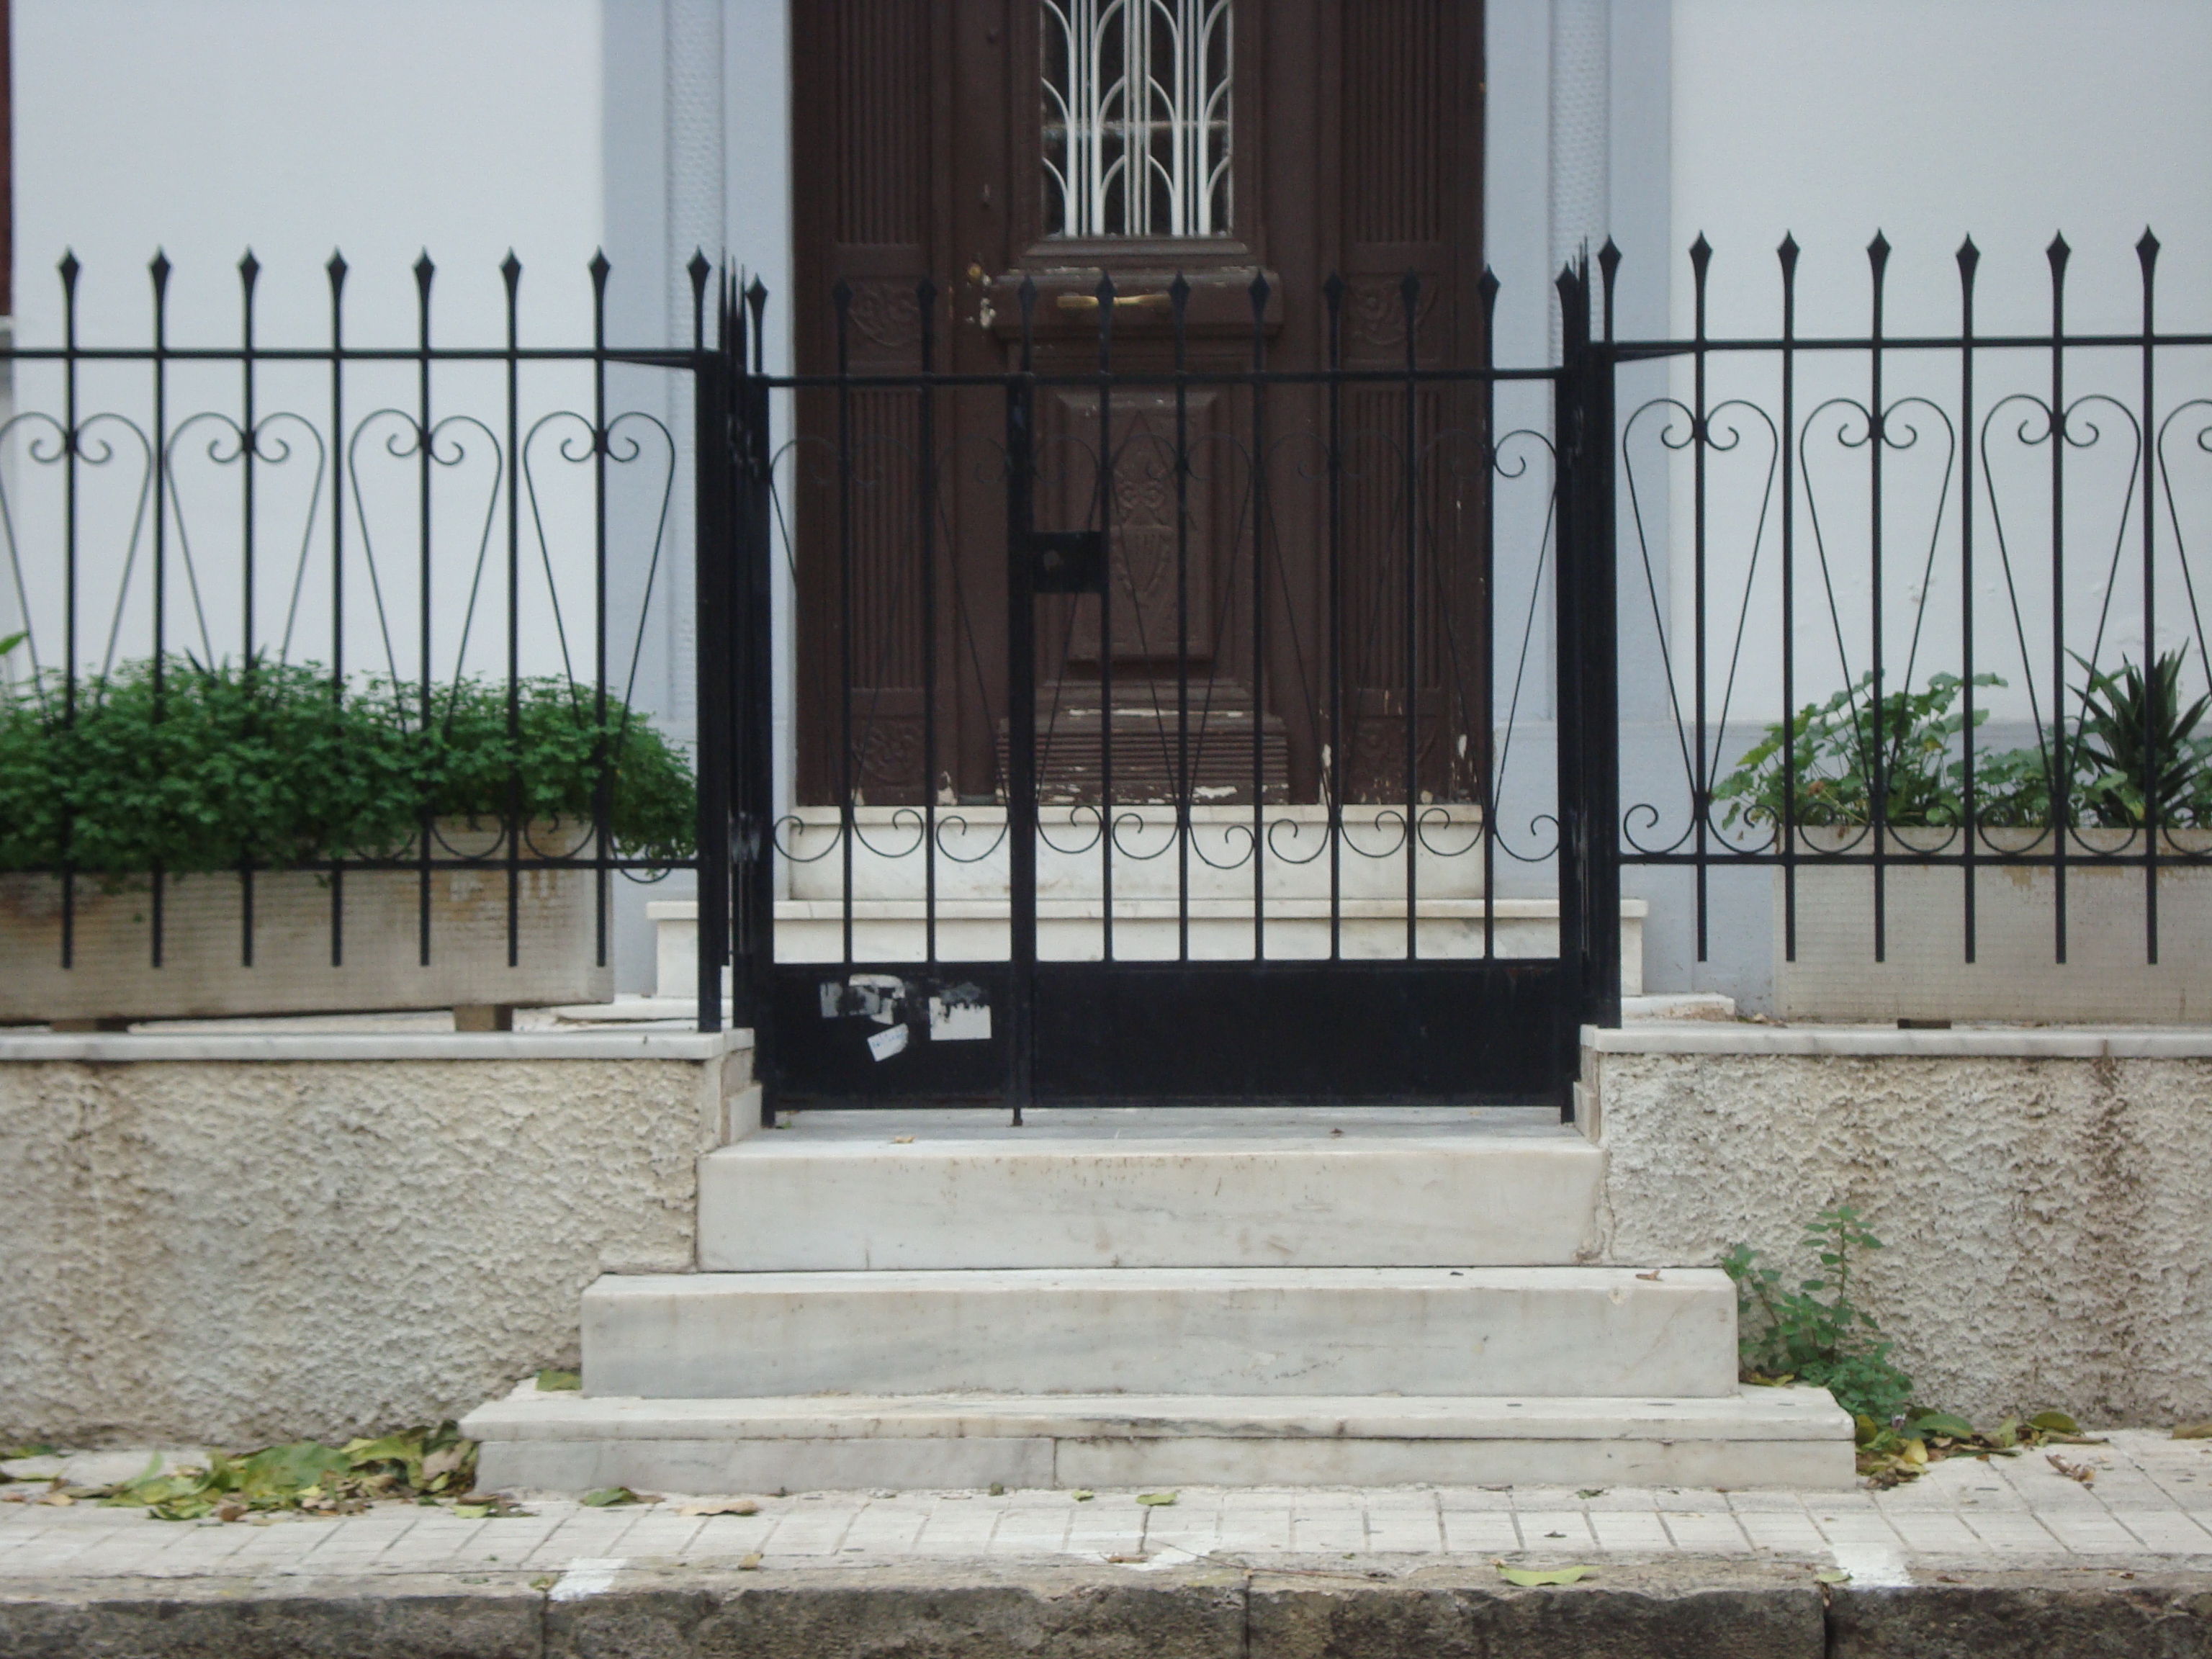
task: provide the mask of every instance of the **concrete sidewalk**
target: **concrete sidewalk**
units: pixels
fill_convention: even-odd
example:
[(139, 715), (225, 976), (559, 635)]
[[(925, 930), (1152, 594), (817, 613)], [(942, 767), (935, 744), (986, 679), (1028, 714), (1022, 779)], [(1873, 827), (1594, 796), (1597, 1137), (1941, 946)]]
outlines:
[[(445, 1510), (394, 1504), (343, 1518), (176, 1524), (92, 1504), (0, 1503), (0, 1655), (398, 1652), (456, 1655), (777, 1653), (1270, 1654), (1524, 1653), (1870, 1654), (2212, 1654), (2212, 1445), (2137, 1430), (2059, 1452), (2094, 1480), (2068, 1479), (2042, 1455), (1942, 1463), (1916, 1484), (1881, 1492), (1413, 1488), (1180, 1491), (1173, 1505), (1142, 1505), (1130, 1492), (832, 1493), (759, 1498), (757, 1515), (684, 1516), (684, 1498), (594, 1510), (565, 1499), (526, 1499), (527, 1515), (465, 1522)], [(1592, 1575), (1571, 1589), (1513, 1589), (1497, 1571), (1507, 1565), (1586, 1565)], [(108, 1453), (85, 1479), (131, 1461)]]

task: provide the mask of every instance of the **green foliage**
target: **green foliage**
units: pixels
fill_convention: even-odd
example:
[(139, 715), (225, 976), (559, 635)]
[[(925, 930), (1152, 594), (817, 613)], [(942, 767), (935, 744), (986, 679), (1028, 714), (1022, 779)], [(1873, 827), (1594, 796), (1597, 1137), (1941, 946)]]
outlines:
[[(2157, 658), (2148, 676), (2132, 661), (2124, 661), (2118, 674), (2105, 674), (2076, 654), (2088, 683), (2078, 690), (2083, 705), (2075, 740), (2082, 779), (2076, 790), (2083, 811), (2099, 824), (2134, 827), (2145, 823), (2148, 806), (2154, 804), (2160, 823), (2195, 817), (2193, 795), (2202, 789), (2207, 744), (2191, 736), (2212, 701), (2202, 696), (2184, 710), (2179, 702), (2183, 653), (2177, 650)], [(2155, 785), (2147, 792), (2145, 780), (2152, 778), (2154, 748)]]
[[(1794, 819), (1802, 827), (1863, 826), (1873, 822), (1875, 756), (1882, 755), (1887, 823), (1897, 827), (1954, 827), (1965, 822), (1966, 725), (1961, 702), (1967, 681), (1938, 673), (1921, 690), (1887, 692), (1880, 701), (1880, 744), (1870, 676), (1795, 714), (1788, 726), (1773, 725), (1712, 792), (1726, 810), (1725, 824), (1779, 825), (1794, 788)], [(2107, 675), (2078, 656), (2087, 682), (2076, 690), (2081, 713), (2065, 726), (2064, 764), (2072, 822), (2131, 828), (2145, 822), (2149, 740), (2156, 745), (2157, 775), (2152, 791), (2161, 823), (2212, 824), (2212, 737), (2197, 736), (2212, 696), (2182, 708), (2179, 694), (2184, 654), (2178, 650), (2158, 658), (2148, 675), (2130, 661)], [(2051, 823), (2053, 757), (2045, 744), (1974, 755), (1975, 817), (1983, 826), (2041, 827)], [(1981, 673), (1975, 686), (2003, 687), (2001, 677)], [(1981, 726), (1989, 711), (1977, 708), (1972, 725)]]
[(72, 718), (59, 677), (49, 672), (0, 694), (0, 870), (55, 868), (67, 854), (78, 870), (104, 875), (288, 867), (335, 857), (393, 857), (409, 849), (423, 815), (447, 818), (592, 821), (602, 753), (607, 757), (610, 827), (618, 848), (636, 857), (689, 857), (695, 838), (695, 787), (684, 762), (644, 717), (610, 697), (604, 722), (595, 719), (592, 694), (555, 678), (520, 684), (511, 731), (507, 687), (470, 679), (434, 686), (426, 720), (419, 688), (377, 679), (338, 690), (319, 666), (263, 660), (208, 666), (173, 659), (141, 661), (78, 679)]
[(1883, 1248), (1854, 1208), (1845, 1206), (1824, 1210), (1808, 1227), (1802, 1243), (1820, 1264), (1820, 1272), (1789, 1290), (1780, 1269), (1759, 1265), (1758, 1253), (1742, 1243), (1731, 1248), (1720, 1264), (1736, 1284), (1739, 1299), (1741, 1358), (1747, 1380), (1776, 1382), (1792, 1380), (1827, 1387), (1845, 1411), (1881, 1425), (1905, 1410), (1911, 1399), (1911, 1381), (1889, 1360), (1891, 1346), (1874, 1317), (1851, 1303), (1850, 1290), (1854, 1254)]
[[(1882, 755), (1887, 823), (1949, 827), (1964, 822), (1966, 787), (1961, 699), (1968, 682), (1947, 673), (1932, 676), (1924, 690), (1886, 692), (1876, 705), (1869, 673), (1825, 701), (1800, 709), (1785, 728), (1776, 723), (1714, 790), (1715, 801), (1727, 805), (1726, 823), (1779, 823), (1793, 783), (1795, 822), (1804, 826), (1866, 825), (1874, 817), (1875, 756)], [(1976, 757), (1977, 819), (1986, 824), (2034, 823), (2048, 814), (2047, 769), (2039, 752), (2033, 749)], [(1978, 674), (1972, 684), (2000, 688), (2006, 683), (1995, 674)], [(1977, 728), (1987, 720), (1988, 709), (1977, 708), (1972, 721)]]

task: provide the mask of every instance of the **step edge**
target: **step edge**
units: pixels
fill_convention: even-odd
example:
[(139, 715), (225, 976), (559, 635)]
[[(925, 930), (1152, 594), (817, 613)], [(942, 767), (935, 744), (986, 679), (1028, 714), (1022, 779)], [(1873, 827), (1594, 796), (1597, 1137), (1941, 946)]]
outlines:
[(1813, 1442), (1851, 1439), (1852, 1422), (1822, 1389), (1745, 1389), (1735, 1395), (1654, 1401), (1636, 1396), (1416, 1396), (1427, 1410), (1387, 1406), (1379, 1399), (1332, 1396), (1139, 1396), (1143, 1405), (1097, 1395), (811, 1396), (671, 1401), (630, 1396), (568, 1396), (553, 1407), (517, 1395), (479, 1407), (463, 1420), (462, 1432), (481, 1442), (710, 1443), (727, 1439), (1190, 1438), (1330, 1440)]
[[(659, 1297), (760, 1296), (834, 1291), (844, 1294), (980, 1293), (1057, 1291), (1218, 1293), (1237, 1291), (1542, 1291), (1548, 1294), (1606, 1295), (1619, 1288), (1638, 1296), (1726, 1295), (1733, 1306), (1735, 1285), (1721, 1268), (1664, 1267), (1656, 1269), (1575, 1264), (1443, 1264), (1419, 1266), (1291, 1266), (1104, 1267), (805, 1270), (662, 1273), (603, 1273), (585, 1288), (583, 1297), (604, 1302)], [(1545, 1274), (1545, 1281), (1527, 1282), (1530, 1274)]]

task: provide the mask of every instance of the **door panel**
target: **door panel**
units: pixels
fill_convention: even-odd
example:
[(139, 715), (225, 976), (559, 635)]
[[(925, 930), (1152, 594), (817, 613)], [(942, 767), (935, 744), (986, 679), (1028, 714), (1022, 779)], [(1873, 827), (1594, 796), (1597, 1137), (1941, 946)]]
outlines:
[[(1097, 312), (1073, 308), (1108, 272), (1123, 295), (1160, 293), (1179, 271), (1189, 277), (1188, 366), (1198, 371), (1326, 368), (1331, 344), (1325, 278), (1345, 276), (1340, 347), (1347, 367), (1394, 369), (1406, 363), (1405, 274), (1419, 276), (1413, 360), (1425, 369), (1480, 362), (1481, 7), (1425, 0), (1232, 0), (1231, 171), (1225, 232), (1205, 237), (1057, 237), (1048, 211), (1044, 0), (814, 0), (793, 8), (799, 370), (834, 372), (841, 342), (832, 286), (850, 284), (842, 344), (854, 369), (912, 371), (925, 331), (914, 284), (927, 275), (941, 296), (929, 321), (939, 368), (996, 374), (1020, 366), (1019, 283), (1038, 285), (1030, 341), (1039, 373), (1088, 373), (1098, 366)], [(1235, 390), (1194, 389), (1186, 632), (1194, 676), (1217, 699), (1253, 698), (1282, 745), (1288, 798), (1319, 800), (1331, 714), (1341, 712), (1352, 799), (1405, 798), (1405, 710), (1416, 711), (1415, 793), (1468, 799), (1486, 763), (1490, 671), (1481, 508), (1488, 482), (1480, 396), (1425, 390), (1417, 408), (1423, 475), (1407, 495), (1404, 390), (1386, 386), (1344, 394), (1347, 472), (1338, 544), (1344, 609), (1340, 649), (1329, 629), (1329, 520), (1312, 467), (1327, 418), (1320, 396), (1278, 387), (1261, 416)], [(873, 803), (995, 799), (1004, 782), (998, 733), (1006, 719), (1004, 393), (990, 388), (939, 394), (934, 453), (921, 457), (917, 393), (801, 396), (796, 550), (802, 645), (798, 742), (800, 799), (834, 802), (851, 786)], [(1040, 399), (1041, 438), (1093, 458), (1041, 478), (1039, 528), (1078, 528), (1110, 519), (1115, 696), (1155, 702), (1177, 641), (1172, 588), (1171, 397), (1131, 389), (1115, 396), (1113, 478), (1098, 481), (1096, 396), (1058, 390)], [(1039, 614), (1040, 684), (1098, 679), (1103, 653), (1096, 600), (1050, 600)], [(1116, 313), (1112, 358), (1116, 370), (1165, 370), (1173, 353), (1163, 309)], [(921, 751), (925, 659), (935, 665), (935, 774)], [(854, 441), (850, 467), (824, 460), (842, 418)], [(1270, 290), (1256, 341), (1249, 287), (1262, 274)], [(930, 489), (934, 554), (921, 544), (923, 489)]]

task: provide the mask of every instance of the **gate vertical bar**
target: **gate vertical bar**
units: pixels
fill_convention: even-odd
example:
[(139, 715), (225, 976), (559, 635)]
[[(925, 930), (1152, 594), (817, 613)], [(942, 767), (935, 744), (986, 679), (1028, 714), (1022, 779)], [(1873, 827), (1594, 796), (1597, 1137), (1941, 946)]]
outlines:
[(728, 395), (726, 365), (720, 353), (708, 348), (705, 297), (710, 267), (701, 252), (689, 264), (694, 311), (692, 362), (694, 423), (696, 690), (698, 796), (696, 892), (696, 966), (697, 1030), (709, 1034), (722, 1030), (721, 969), (729, 955), (731, 813), (729, 757), (732, 736), (728, 696), (732, 629), (727, 608), (730, 542), (726, 489)]
[(1589, 337), (1589, 283), (1586, 263), (1563, 270), (1558, 282), (1563, 312), (1563, 357), (1556, 392), (1559, 708), (1558, 783), (1561, 961), (1566, 981), (1559, 1031), (1563, 1116), (1573, 1116), (1572, 1086), (1580, 1025), (1618, 1026), (1620, 1016), (1616, 625), (1612, 532), (1614, 459), (1613, 365), (1610, 354), (1593, 348)]
[[(2143, 816), (2145, 836), (2145, 949), (2148, 965), (2159, 963), (2159, 842), (2163, 830), (2159, 800), (2162, 760), (2157, 743), (2160, 707), (2158, 693), (2156, 635), (2154, 505), (2154, 268), (2160, 244), (2147, 227), (2136, 246), (2142, 277), (2142, 312), (2141, 438), (2142, 467), (2142, 621), (2145, 671), (2153, 690), (2144, 708)], [(2173, 706), (2180, 708), (2178, 667)]]
[(762, 1088), (761, 1121), (774, 1126), (780, 1083), (770, 992), (775, 959), (775, 842), (772, 438), (770, 388), (764, 374), (763, 321), (768, 291), (757, 276), (745, 291), (751, 373), (744, 375), (744, 339), (731, 367), (741, 378), (738, 406), (735, 538), (743, 612), (744, 658), (737, 714), (743, 737), (738, 830), (744, 929), (738, 939), (743, 952), (733, 963), (733, 1015), (753, 1030), (753, 1077)]
[(1031, 1097), (1034, 1074), (1033, 1032), (1036, 944), (1036, 843), (1035, 593), (1030, 540), (1034, 529), (1034, 422), (1033, 325), (1036, 292), (1034, 278), (1025, 276), (1019, 290), (1022, 342), (1019, 374), (1007, 383), (1006, 433), (1007, 481), (1008, 775), (1006, 815), (1010, 872), (1010, 960), (1006, 1096), (1017, 1127)]

